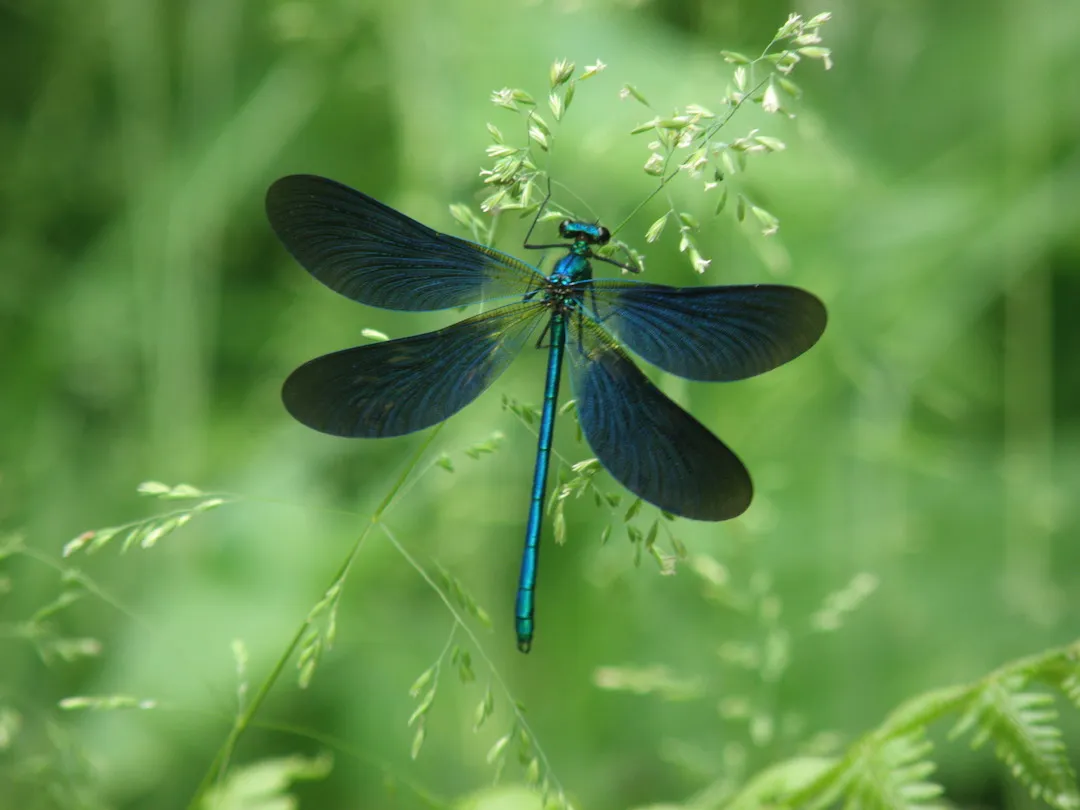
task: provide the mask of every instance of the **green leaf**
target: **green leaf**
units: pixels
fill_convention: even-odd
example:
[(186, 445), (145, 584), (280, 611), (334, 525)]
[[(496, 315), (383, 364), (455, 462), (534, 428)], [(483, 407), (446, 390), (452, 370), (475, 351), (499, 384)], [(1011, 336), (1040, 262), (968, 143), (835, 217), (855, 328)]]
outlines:
[(681, 212), (677, 215), (683, 225), (696, 231), (700, 229), (700, 225), (697, 219), (691, 214), (687, 212)]
[(738, 52), (727, 50), (721, 50), (721, 55), (725, 61), (732, 64), (747, 65), (751, 64), (752, 60), (748, 57)]
[(554, 539), (557, 545), (564, 545), (566, 541), (566, 521), (563, 506), (565, 502), (560, 500), (556, 506), (553, 524), (553, 533)]
[(536, 126), (530, 127), (528, 132), (529, 138), (537, 143), (544, 152), (549, 151), (550, 147), (550, 135)]
[(563, 113), (565, 109), (562, 98), (558, 94), (553, 92), (549, 95), (548, 99), (549, 107), (556, 121), (561, 121)]
[(878, 734), (885, 737), (903, 736), (914, 732), (956, 711), (968, 701), (975, 688), (970, 686), (950, 686), (921, 694), (901, 704), (888, 715), (879, 728)]
[(1060, 681), (1059, 686), (1063, 692), (1076, 708), (1080, 709), (1080, 671), (1074, 671), (1065, 677)]
[(486, 756), (487, 763), (491, 764), (504, 758), (507, 747), (513, 738), (513, 733), (508, 733), (496, 741), (489, 750)]
[(119, 533), (120, 527), (109, 527), (93, 531), (85, 532), (64, 546), (63, 556), (66, 557), (81, 549), (89, 544), (88, 552), (92, 552), (103, 546)]
[(769, 152), (782, 151), (786, 149), (786, 144), (779, 139), (763, 135), (758, 135), (754, 137), (755, 141), (765, 147)]
[(411, 726), (427, 714), (433, 704), (436, 693), (436, 689), (434, 686), (428, 690), (412, 713), (408, 721), (407, 725)]
[(847, 756), (819, 774), (815, 780), (785, 798), (788, 806), (820, 808), (830, 807), (843, 800), (845, 807), (872, 810), (912, 810), (944, 807), (934, 801), (942, 792), (941, 787), (927, 779), (936, 767), (926, 758), (933, 748), (921, 731), (893, 739), (880, 739), (871, 734), (851, 748)]
[(298, 806), (298, 799), (288, 790), (291, 784), (298, 781), (323, 779), (330, 773), (333, 762), (329, 755), (315, 758), (291, 757), (265, 760), (249, 765), (234, 765), (227, 770), (222, 780), (210, 787), (196, 806), (201, 810), (279, 810)]
[(180, 484), (171, 488), (168, 493), (163, 497), (170, 499), (188, 499), (202, 497), (205, 493), (196, 487), (186, 484)]
[(652, 152), (643, 167), (644, 172), (649, 175), (658, 177), (664, 175), (665, 163), (664, 158), (660, 153)]
[(494, 700), (492, 691), (490, 685), (486, 689), (484, 699), (478, 704), (474, 713), (474, 724), (473, 728), (474, 732), (480, 729), (491, 715), (494, 709)]
[(733, 76), (733, 80), (736, 87), (740, 93), (745, 93), (747, 88), (748, 76), (746, 68), (742, 66), (735, 68)]
[(779, 111), (781, 108), (779, 97), (774, 83), (770, 81), (762, 96), (761, 103), (762, 108), (765, 112), (772, 113)]
[(532, 757), (526, 768), (525, 775), (526, 784), (533, 786), (537, 785), (540, 780), (540, 765), (538, 757)]
[(655, 519), (652, 524), (644, 540), (645, 545), (647, 549), (652, 549), (655, 544), (659, 529), (659, 519)]
[(649, 228), (646, 233), (645, 238), (647, 242), (652, 243), (656, 242), (660, 237), (668, 220), (670, 211), (663, 216), (656, 220)]
[(714, 215), (718, 215), (725, 209), (728, 198), (728, 189), (726, 185), (721, 190), (720, 197), (714, 211)]
[(436, 673), (436, 667), (432, 666), (427, 669), (417, 678), (409, 689), (409, 693), (411, 697), (416, 698), (432, 681)]
[(634, 86), (630, 84), (625, 84), (621, 93), (622, 97), (632, 97), (644, 106), (651, 108), (651, 106), (643, 94)]
[(720, 158), (723, 170), (725, 176), (730, 176), (739, 172), (730, 150), (725, 149), (720, 152)]
[(821, 60), (826, 70), (830, 70), (832, 66), (831, 55), (831, 49), (819, 46), (806, 46), (797, 49), (799, 53), (809, 58)]
[(415, 761), (418, 757), (426, 737), (426, 724), (421, 723), (416, 730), (410, 748), (410, 756)]
[(1027, 786), (1032, 796), (1059, 808), (1077, 808), (1080, 802), (1074, 774), (1062, 738), (1062, 733), (1056, 722), (1058, 717), (1050, 694), (1023, 691), (1027, 680), (1023, 675), (1008, 674), (987, 679), (972, 697), (969, 708), (950, 733), (951, 739), (972, 732), (971, 747), (978, 748), (990, 739), (995, 743), (995, 753), (1009, 768), (1013, 776)]
[(576, 82), (572, 82), (566, 86), (562, 101), (563, 115), (570, 106), (576, 93)]
[(579, 77), (579, 81), (583, 81), (596, 75), (606, 69), (607, 65), (600, 60), (598, 58), (593, 65), (587, 65), (584, 69), (583, 74)]
[(769, 236), (774, 234), (778, 231), (779, 225), (779, 220), (770, 212), (759, 206), (751, 205), (750, 210), (762, 226), (762, 235)]
[(461, 650), (458, 656), (457, 661), (459, 678), (464, 685), (475, 681), (475, 673), (472, 667), (471, 656), (469, 651)]
[(554, 89), (570, 80), (573, 75), (576, 66), (573, 62), (566, 60), (558, 60), (551, 65), (549, 76), (550, 86)]
[(108, 711), (132, 709), (148, 710), (158, 708), (157, 701), (120, 694), (99, 696), (73, 696), (62, 699), (58, 703), (58, 707), (65, 711), (84, 711), (88, 710), (101, 711)]
[(656, 126), (660, 128), (675, 131), (681, 131), (690, 125), (690, 120), (679, 117), (674, 118), (664, 118), (656, 120)]

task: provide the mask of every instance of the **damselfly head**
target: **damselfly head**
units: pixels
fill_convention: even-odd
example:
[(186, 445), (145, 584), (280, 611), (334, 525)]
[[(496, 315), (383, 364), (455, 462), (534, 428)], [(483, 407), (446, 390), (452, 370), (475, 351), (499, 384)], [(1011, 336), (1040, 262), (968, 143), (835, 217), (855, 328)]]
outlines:
[(570, 220), (565, 220), (559, 224), (559, 234), (563, 239), (580, 240), (593, 245), (606, 245), (610, 239), (610, 233), (607, 228), (596, 224)]

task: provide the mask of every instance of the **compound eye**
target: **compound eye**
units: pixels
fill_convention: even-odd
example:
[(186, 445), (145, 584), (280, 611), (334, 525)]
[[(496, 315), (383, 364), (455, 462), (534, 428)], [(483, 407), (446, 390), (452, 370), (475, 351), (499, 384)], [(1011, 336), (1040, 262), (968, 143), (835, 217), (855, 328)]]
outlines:
[(611, 235), (609, 230), (605, 227), (600, 227), (598, 235), (595, 242), (600, 245), (606, 245), (610, 241)]
[(570, 231), (570, 227), (573, 223), (569, 220), (565, 220), (559, 223), (559, 233), (562, 238), (567, 239), (572, 238)]

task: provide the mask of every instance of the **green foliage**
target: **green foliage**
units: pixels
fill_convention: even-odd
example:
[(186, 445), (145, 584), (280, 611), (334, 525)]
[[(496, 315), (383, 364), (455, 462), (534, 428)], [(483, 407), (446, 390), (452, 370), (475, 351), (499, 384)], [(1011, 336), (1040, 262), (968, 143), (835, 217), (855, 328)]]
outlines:
[[(973, 748), (993, 740), (996, 756), (1007, 764), (1013, 776), (1028, 787), (1033, 797), (1043, 799), (1052, 806), (1062, 808), (1076, 808), (1080, 802), (1075, 776), (1065, 750), (1052, 695), (1024, 691), (1028, 678), (1038, 676), (1038, 670), (1026, 669), (1019, 673), (1006, 673), (1001, 677), (990, 679), (983, 685), (952, 733), (956, 738), (971, 732)], [(1075, 649), (1070, 654), (1075, 657)]]
[(959, 715), (949, 739), (968, 738), (975, 749), (991, 740), (997, 757), (1009, 767), (1010, 774), (1050, 806), (1064, 809), (1080, 806), (1080, 789), (1064, 748), (1052, 692), (1031, 692), (1029, 686), (1035, 681), (1060, 691), (1062, 668), (1075, 669), (1080, 651), (1080, 642), (1007, 665), (972, 684), (935, 690), (908, 700), (889, 715), (879, 727), (860, 738), (839, 758), (814, 760), (812, 769), (800, 758), (771, 767), (731, 799), (731, 807), (760, 807), (768, 796), (769, 806), (791, 808), (823, 808), (837, 806), (883, 810), (941, 807), (942, 786), (928, 779), (937, 767), (931, 757), (933, 746), (926, 736), (931, 724)]
[[(831, 51), (821, 46), (820, 27), (832, 17), (829, 13), (821, 13), (806, 21), (800, 14), (792, 14), (757, 57), (752, 59), (734, 51), (722, 51), (725, 61), (735, 65), (732, 81), (720, 103), (726, 112), (718, 115), (699, 103), (687, 105), (668, 116), (656, 116), (632, 129), (632, 134), (651, 133), (655, 139), (649, 143), (650, 155), (643, 167), (645, 173), (660, 178), (654, 196), (681, 174), (693, 179), (709, 178), (704, 183), (704, 192), (717, 192), (716, 215), (726, 208), (730, 196), (734, 196), (736, 219), (742, 223), (748, 210), (760, 224), (762, 235), (771, 236), (779, 230), (779, 219), (765, 208), (750, 202), (738, 178), (747, 168), (749, 156), (783, 151), (787, 145), (776, 137), (760, 134), (758, 129), (751, 130), (748, 135), (725, 141), (718, 140), (718, 135), (747, 101), (757, 104), (765, 113), (789, 113), (780, 98), (781, 91), (794, 99), (801, 93), (789, 77), (803, 57), (822, 60), (827, 70), (831, 67)], [(690, 212), (678, 210), (669, 196), (669, 210), (649, 227), (645, 236), (647, 242), (657, 242), (669, 220), (678, 225), (680, 252), (685, 253), (696, 273), (704, 273), (711, 261), (702, 256), (694, 237), (702, 226)], [(622, 92), (650, 109), (651, 105), (636, 88), (627, 84)]]
[[(539, 168), (534, 146), (547, 153), (553, 148), (554, 132), (542, 116), (536, 112), (536, 102), (530, 94), (520, 89), (505, 88), (492, 94), (491, 101), (495, 106), (520, 114), (524, 120), (527, 137), (523, 146), (511, 146), (499, 128), (489, 122), (488, 131), (495, 144), (487, 148), (487, 156), (494, 160), (492, 167), (481, 171), (484, 184), (496, 188), (480, 205), (484, 212), (499, 212), (509, 210), (533, 211), (538, 207), (538, 183), (548, 174)], [(552, 64), (550, 72), (550, 92), (548, 104), (555, 121), (561, 122), (574, 97), (577, 85), (597, 75), (607, 67), (599, 61), (583, 70), (580, 76), (575, 77), (576, 65), (563, 59)], [(544, 215), (546, 219), (562, 218), (566, 215), (553, 210)]]
[[(886, 717), (880, 726), (854, 741), (841, 756), (827, 757), (801, 755), (770, 765), (738, 786), (732, 785), (711, 797), (716, 804), (733, 810), (754, 810), (767, 807), (813, 810), (836, 807), (864, 810), (909, 810), (944, 807), (942, 786), (930, 778), (937, 768), (928, 734), (933, 725), (958, 717), (948, 739), (968, 738), (973, 748), (992, 741), (996, 756), (1009, 767), (1009, 772), (1037, 798), (1056, 808), (1074, 808), (1080, 805), (1080, 792), (1063, 743), (1057, 714), (1052, 708), (1055, 692), (1070, 699), (1062, 672), (1075, 671), (1080, 657), (1080, 641), (1071, 645), (1008, 664), (971, 684), (934, 690), (907, 700)], [(652, 695), (668, 700), (693, 699), (702, 696), (701, 684), (684, 684), (660, 667), (649, 670), (608, 669), (597, 674), (599, 687)], [(1036, 682), (1052, 691), (1031, 691)]]
[[(724, 142), (717, 137), (748, 100), (766, 113), (792, 115), (781, 101), (781, 93), (794, 100), (802, 93), (789, 77), (803, 58), (821, 61), (827, 70), (832, 66), (830, 49), (823, 47), (819, 29), (832, 17), (826, 12), (808, 19), (793, 13), (756, 58), (723, 50), (723, 60), (735, 66), (731, 84), (720, 100), (724, 113), (718, 114), (695, 102), (664, 116), (657, 115), (632, 129), (631, 134), (653, 134), (643, 172), (658, 179), (655, 190), (638, 206), (639, 210), (680, 175), (697, 180), (707, 176), (703, 191), (716, 193), (715, 215), (721, 213), (732, 196), (736, 219), (742, 223), (748, 211), (758, 223), (765, 237), (777, 233), (780, 222), (774, 214), (749, 200), (740, 177), (746, 171), (749, 157), (786, 150), (786, 143), (755, 128), (746, 135)], [(523, 145), (513, 145), (496, 125), (487, 124), (494, 143), (486, 152), (495, 163), (480, 172), (485, 184), (496, 188), (480, 205), (482, 211), (492, 213), (514, 210), (529, 213), (544, 205), (541, 221), (566, 218), (570, 214), (551, 204), (551, 178), (534, 151), (551, 152), (556, 133), (536, 111), (537, 102), (526, 90), (505, 88), (492, 94), (492, 104), (523, 116), (527, 133)], [(678, 210), (673, 198), (668, 196), (669, 209), (643, 233), (646, 243), (658, 242), (669, 221), (677, 225), (679, 236), (679, 251), (686, 254), (695, 272), (703, 273), (711, 262), (701, 254), (694, 235), (702, 229), (694, 214)], [(548, 105), (556, 123), (562, 122), (579, 82), (592, 78), (608, 67), (599, 60), (575, 77), (576, 65), (563, 59), (551, 65)], [(468, 228), (476, 240), (488, 243), (494, 238), (494, 223), (488, 228), (462, 204), (453, 205), (454, 217)], [(604, 252), (624, 252), (636, 268), (644, 268), (644, 256), (617, 238)], [(643, 93), (632, 84), (624, 84), (620, 95), (653, 109)], [(538, 188), (545, 180), (549, 191), (543, 196)], [(625, 222), (612, 231), (613, 236), (623, 229)]]
[(287, 791), (294, 782), (325, 779), (332, 767), (332, 761), (328, 756), (310, 760), (300, 757), (289, 757), (262, 761), (233, 769), (222, 784), (211, 789), (198, 807), (208, 810), (292, 810), (300, 806), (298, 800)]
[(66, 558), (79, 551), (96, 552), (116, 538), (121, 538), (121, 551), (126, 552), (136, 545), (146, 549), (153, 547), (157, 542), (188, 523), (194, 517), (227, 503), (229, 498), (207, 494), (185, 483), (171, 487), (154, 481), (139, 484), (138, 492), (142, 495), (168, 501), (179, 501), (197, 500), (196, 504), (187, 508), (172, 510), (139, 520), (116, 526), (111, 526), (84, 532), (64, 546), (63, 554)]

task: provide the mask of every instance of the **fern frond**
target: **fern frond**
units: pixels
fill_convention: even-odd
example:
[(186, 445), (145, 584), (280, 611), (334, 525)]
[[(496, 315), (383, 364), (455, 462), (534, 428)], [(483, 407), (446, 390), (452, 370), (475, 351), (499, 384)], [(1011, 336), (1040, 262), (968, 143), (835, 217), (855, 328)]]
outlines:
[(789, 810), (824, 810), (840, 804), (848, 810), (924, 810), (946, 806), (937, 800), (943, 789), (929, 778), (936, 766), (929, 758), (932, 746), (925, 736), (927, 726), (949, 715), (962, 714), (949, 738), (972, 734), (973, 748), (993, 740), (997, 756), (1006, 763), (1014, 777), (1027, 786), (1034, 796), (1061, 810), (1080, 810), (1080, 792), (1066, 752), (1051, 694), (1031, 691), (1028, 686), (1036, 681), (1060, 692), (1080, 708), (1080, 641), (1014, 661), (973, 683), (934, 690), (908, 700), (888, 715), (881, 725), (851, 745), (841, 758), (826, 759), (802, 757), (776, 764), (750, 780), (725, 806), (730, 810), (749, 810), (767, 806)]
[(925, 810), (945, 807), (934, 801), (943, 791), (941, 786), (926, 779), (937, 767), (926, 758), (933, 747), (920, 730), (903, 736), (888, 738), (873, 737), (865, 742), (850, 774), (844, 793), (844, 806), (849, 810)]
[(971, 704), (952, 731), (949, 737), (956, 738), (974, 729), (971, 745), (975, 749), (992, 739), (995, 744), (995, 753), (1009, 768), (1014, 777), (1027, 786), (1032, 796), (1062, 810), (1071, 810), (1080, 806), (1080, 795), (1077, 791), (1075, 775), (1069, 763), (1060, 728), (1056, 724), (1058, 713), (1053, 707), (1053, 698), (1049, 694), (1025, 691), (1027, 676), (1015, 673), (986, 679), (972, 698)]
[(778, 807), (789, 806), (788, 798), (806, 789), (809, 784), (814, 783), (835, 766), (835, 760), (830, 758), (803, 756), (784, 761), (765, 769), (748, 782), (733, 796), (725, 801), (722, 806), (727, 810), (759, 810), (763, 807)]
[(1080, 708), (1080, 667), (1077, 670), (1071, 673), (1061, 680), (1059, 685), (1062, 691), (1075, 707)]
[(936, 767), (927, 757), (933, 748), (921, 728), (908, 734), (888, 736), (878, 730), (866, 736), (852, 747), (845, 756), (805, 787), (791, 795), (785, 803), (787, 807), (815, 810), (832, 806), (841, 801), (847, 810), (934, 810), (945, 806), (935, 801), (943, 793), (943, 787), (927, 779)]
[(1060, 691), (1075, 707), (1080, 708), (1080, 643), (1075, 643), (1066, 647), (1051, 651), (1047, 655), (1029, 674), (1032, 679), (1037, 679), (1049, 686)]
[(890, 713), (875, 733), (882, 738), (907, 735), (919, 729), (924, 729), (932, 723), (956, 711), (971, 699), (972, 694), (978, 689), (977, 685), (961, 685), (941, 688), (919, 695), (904, 702)]

